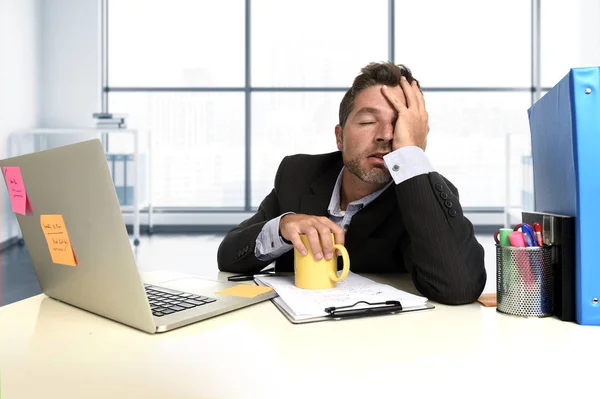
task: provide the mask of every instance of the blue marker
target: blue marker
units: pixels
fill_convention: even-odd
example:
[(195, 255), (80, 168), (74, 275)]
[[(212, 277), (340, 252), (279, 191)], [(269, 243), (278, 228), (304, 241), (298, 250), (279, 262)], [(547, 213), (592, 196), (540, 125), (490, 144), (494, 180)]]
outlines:
[(536, 239), (534, 230), (533, 229), (530, 225), (524, 223), (521, 225), (521, 229), (524, 234), (527, 247), (528, 246), (539, 246)]
[(529, 224), (525, 223), (521, 223), (516, 226), (515, 225), (514, 231), (518, 231), (519, 227), (520, 229), (523, 234), (525, 242), (527, 247), (534, 246), (539, 246), (536, 237), (534, 230)]

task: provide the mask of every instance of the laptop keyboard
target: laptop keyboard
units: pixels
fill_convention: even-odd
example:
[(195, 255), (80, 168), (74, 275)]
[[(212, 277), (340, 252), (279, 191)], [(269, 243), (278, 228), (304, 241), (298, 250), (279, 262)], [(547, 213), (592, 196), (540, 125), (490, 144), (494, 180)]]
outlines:
[(192, 294), (170, 289), (148, 285), (145, 285), (146, 292), (151, 308), (153, 315), (159, 317), (204, 305), (216, 301), (216, 299), (204, 296)]

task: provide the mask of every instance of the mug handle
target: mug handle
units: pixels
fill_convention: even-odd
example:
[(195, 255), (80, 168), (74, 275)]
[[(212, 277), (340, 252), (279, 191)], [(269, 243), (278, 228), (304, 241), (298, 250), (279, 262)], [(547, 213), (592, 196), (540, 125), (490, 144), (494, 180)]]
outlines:
[(333, 249), (337, 249), (341, 251), (343, 260), (343, 265), (342, 274), (338, 277), (336, 272), (330, 271), (329, 277), (332, 281), (339, 282), (343, 280), (348, 276), (350, 269), (350, 262), (347, 250), (343, 245), (336, 244)]
[(494, 234), (493, 237), (496, 243), (496, 244), (500, 244), (499, 237), (500, 229), (497, 229)]

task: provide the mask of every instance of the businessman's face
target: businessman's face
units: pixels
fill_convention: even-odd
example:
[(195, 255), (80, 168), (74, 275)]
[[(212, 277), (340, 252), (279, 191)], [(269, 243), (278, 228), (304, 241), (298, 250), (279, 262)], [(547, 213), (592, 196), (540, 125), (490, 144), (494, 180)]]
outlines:
[[(349, 115), (344, 127), (336, 126), (336, 133), (337, 147), (343, 154), (343, 158), (346, 168), (364, 182), (375, 184), (385, 184), (391, 180), (391, 176), (384, 164), (383, 156), (392, 151), (392, 142), (394, 135), (394, 128), (398, 115), (394, 108), (384, 96), (381, 90), (381, 84), (363, 90), (355, 97), (353, 110)], [(400, 99), (406, 104), (404, 96)]]

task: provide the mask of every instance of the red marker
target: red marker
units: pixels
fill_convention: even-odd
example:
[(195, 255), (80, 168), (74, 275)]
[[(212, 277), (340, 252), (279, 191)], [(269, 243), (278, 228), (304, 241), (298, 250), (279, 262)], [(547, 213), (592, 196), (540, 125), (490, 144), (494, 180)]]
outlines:
[(544, 245), (542, 237), (542, 228), (540, 224), (541, 223), (535, 222), (533, 226), (533, 227), (539, 246), (543, 246)]

